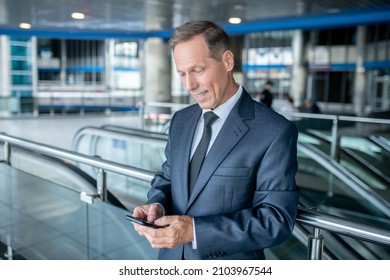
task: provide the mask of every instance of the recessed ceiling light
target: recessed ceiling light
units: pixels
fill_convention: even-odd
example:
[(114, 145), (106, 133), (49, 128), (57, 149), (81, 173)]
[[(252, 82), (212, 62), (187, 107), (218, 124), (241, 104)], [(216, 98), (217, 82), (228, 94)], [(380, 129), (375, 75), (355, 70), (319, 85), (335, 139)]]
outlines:
[(233, 17), (229, 18), (229, 23), (234, 24), (240, 24), (241, 22), (241, 18), (236, 17)]
[(20, 28), (25, 29), (30, 29), (31, 28), (31, 24), (27, 23), (20, 23), (19, 26)]
[(73, 12), (75, 13), (72, 13), (71, 17), (75, 19), (84, 19), (85, 17), (86, 16), (82, 13), (78, 12)]

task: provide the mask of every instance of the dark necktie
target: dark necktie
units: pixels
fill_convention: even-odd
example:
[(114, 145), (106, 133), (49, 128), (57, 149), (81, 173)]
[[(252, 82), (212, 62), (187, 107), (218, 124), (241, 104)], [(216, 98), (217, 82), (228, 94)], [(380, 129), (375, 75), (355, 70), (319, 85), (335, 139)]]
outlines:
[(189, 171), (189, 195), (191, 195), (200, 170), (207, 152), (211, 136), (212, 128), (211, 130), (212, 123), (219, 117), (215, 114), (211, 110), (203, 115), (204, 119), (204, 125), (203, 134), (201, 139), (198, 145), (190, 162)]

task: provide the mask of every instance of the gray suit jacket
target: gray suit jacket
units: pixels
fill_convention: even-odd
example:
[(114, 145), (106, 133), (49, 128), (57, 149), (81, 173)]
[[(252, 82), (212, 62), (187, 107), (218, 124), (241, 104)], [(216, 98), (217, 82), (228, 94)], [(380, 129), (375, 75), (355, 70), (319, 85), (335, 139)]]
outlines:
[(297, 169), (297, 130), (294, 124), (272, 110), (253, 100), (245, 90), (230, 113), (205, 160), (190, 199), (188, 195), (188, 169), (191, 145), (197, 123), (202, 111), (197, 104), (188, 107), (175, 113), (172, 119), (166, 149), (167, 160), (162, 167), (162, 172), (157, 174), (152, 181), (152, 187), (148, 195), (148, 203), (160, 203), (165, 207), (166, 215), (187, 215), (194, 218), (197, 245), (197, 249), (192, 249), (192, 242), (172, 249), (160, 249), (159, 259), (181, 259), (183, 255), (187, 259), (264, 259), (263, 249), (281, 243), (290, 235), (294, 225), (299, 194), (295, 184), (295, 176)]

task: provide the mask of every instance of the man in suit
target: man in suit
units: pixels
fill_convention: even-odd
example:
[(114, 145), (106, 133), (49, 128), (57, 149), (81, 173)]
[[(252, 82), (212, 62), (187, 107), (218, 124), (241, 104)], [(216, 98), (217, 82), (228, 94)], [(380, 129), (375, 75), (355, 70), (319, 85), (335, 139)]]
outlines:
[(263, 87), (263, 90), (260, 94), (260, 102), (267, 106), (267, 107), (272, 108), (273, 97), (271, 91), (271, 89), (273, 85), (272, 81), (268, 80), (269, 81), (266, 81)]
[[(293, 124), (280, 115), (263, 105), (254, 101), (242, 86), (237, 84), (233, 77), (234, 56), (229, 47), (229, 39), (225, 31), (210, 21), (196, 21), (187, 23), (176, 29), (169, 42), (172, 49), (177, 71), (184, 86), (198, 103), (175, 113), (172, 117), (166, 149), (166, 160), (161, 170), (152, 181), (147, 203), (134, 209), (133, 215), (143, 220), (168, 227), (157, 229), (134, 224), (135, 229), (141, 236), (145, 236), (153, 248), (161, 248), (158, 259), (265, 259), (263, 249), (281, 243), (290, 235), (294, 225), (299, 194), (295, 184), (295, 176), (297, 169), (297, 129)], [(208, 151), (197, 177), (193, 175), (192, 167), (198, 145), (204, 141), (202, 135), (204, 119), (203, 115), (211, 110), (216, 115), (215, 120), (211, 125), (211, 138), (207, 147)]]

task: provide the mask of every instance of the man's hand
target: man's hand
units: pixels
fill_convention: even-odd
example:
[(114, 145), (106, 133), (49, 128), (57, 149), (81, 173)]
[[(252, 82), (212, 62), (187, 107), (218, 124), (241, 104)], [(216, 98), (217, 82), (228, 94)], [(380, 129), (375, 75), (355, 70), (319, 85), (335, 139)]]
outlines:
[(154, 221), (155, 224), (162, 225), (169, 225), (168, 227), (157, 229), (152, 228), (135, 224), (134, 225), (135, 230), (142, 236), (145, 236), (148, 240), (153, 248), (173, 248), (179, 245), (193, 241), (193, 225), (192, 218), (188, 216), (165, 216), (161, 218)]
[(163, 207), (159, 204), (149, 204), (147, 205), (139, 206), (134, 209), (133, 214), (134, 217), (137, 218), (144, 220), (153, 224), (155, 220), (161, 218), (163, 215)]

